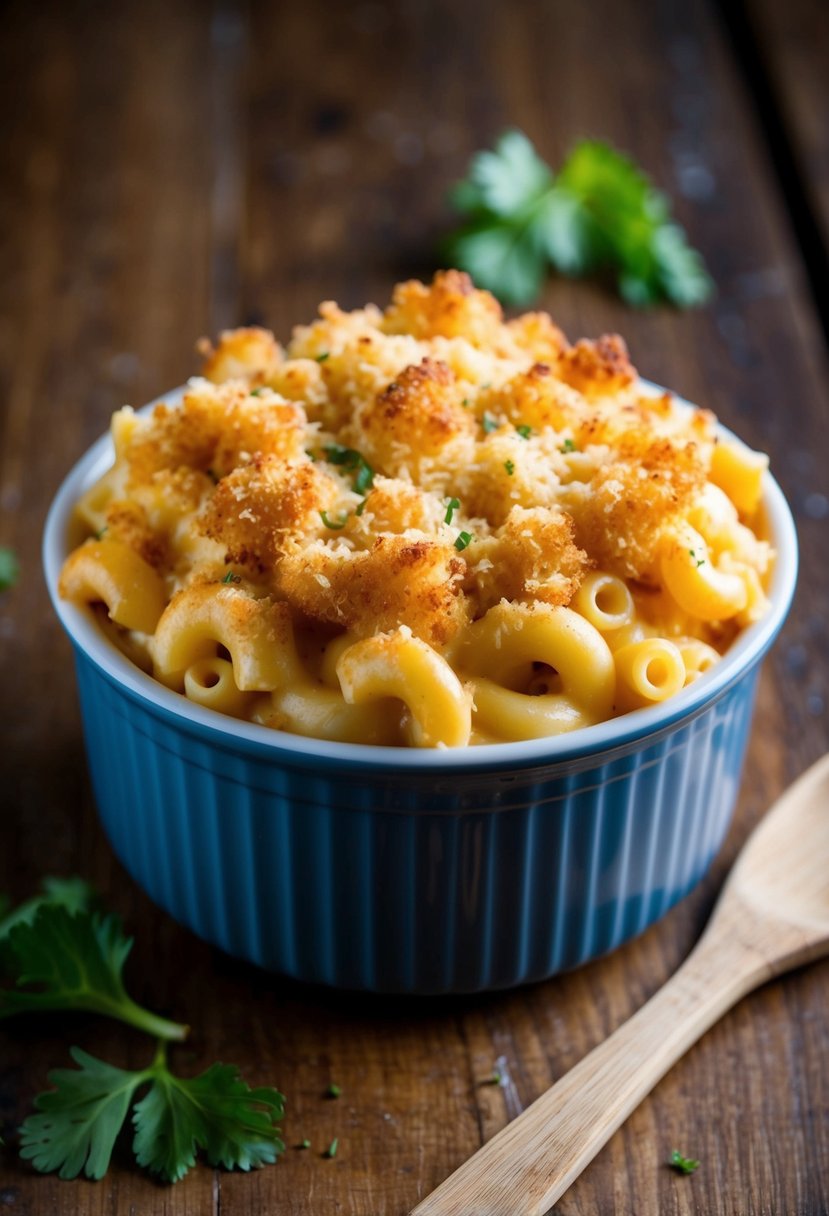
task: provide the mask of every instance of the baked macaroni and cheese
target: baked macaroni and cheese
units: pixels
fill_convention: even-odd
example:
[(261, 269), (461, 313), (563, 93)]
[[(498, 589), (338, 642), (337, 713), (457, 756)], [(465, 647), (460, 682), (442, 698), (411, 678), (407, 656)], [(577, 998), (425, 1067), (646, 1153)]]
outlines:
[(125, 407), (113, 416), (114, 465), (76, 506), (89, 536), (66, 560), (59, 586), (63, 597), (89, 606), (123, 652), (167, 686), (203, 706), (281, 730), (344, 742), (439, 747), (539, 738), (577, 729), (669, 698), (716, 663), (738, 633), (766, 611), (764, 584), (772, 556), (757, 521), (766, 457), (717, 436), (713, 414), (645, 390), (619, 336), (570, 344), (544, 312), (505, 321), (496, 299), (458, 272), (448, 270), (427, 285), (414, 281), (397, 285), (390, 306), (344, 312), (328, 301), (313, 324), (296, 328), (285, 350), (262, 328), (225, 332), (215, 349), (205, 342), (203, 377), (191, 380), (180, 401), (140, 415)]

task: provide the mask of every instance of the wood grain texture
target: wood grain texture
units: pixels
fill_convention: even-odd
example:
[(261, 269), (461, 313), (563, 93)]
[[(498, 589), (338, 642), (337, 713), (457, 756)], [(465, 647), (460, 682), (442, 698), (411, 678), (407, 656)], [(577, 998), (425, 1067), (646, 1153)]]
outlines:
[[(20, 585), (0, 600), (1, 887), (22, 898), (44, 873), (81, 872), (97, 884), (137, 937), (128, 975), (137, 998), (196, 1025), (192, 1046), (174, 1053), (182, 1072), (222, 1059), (238, 1063), (251, 1083), (275, 1083), (287, 1094), (286, 1141), (314, 1146), (250, 1177), (199, 1169), (171, 1190), (138, 1174), (124, 1144), (101, 1185), (37, 1177), (8, 1150), (0, 1158), (0, 1204), (14, 1213), (199, 1212), (400, 1216), (631, 1014), (670, 976), (698, 935), (730, 859), (765, 806), (827, 746), (826, 352), (764, 131), (717, 11), (711, 4), (532, 2), (278, 4), (49, 3), (30, 5), (6, 5), (0, 67), (0, 544), (12, 544), (24, 560)], [(632, 313), (599, 285), (550, 281), (543, 300), (571, 336), (621, 330), (642, 372), (713, 408), (751, 443), (767, 449), (798, 518), (804, 570), (793, 614), (765, 671), (736, 824), (708, 879), (657, 927), (606, 959), (531, 989), (449, 1001), (393, 1001), (314, 991), (253, 970), (206, 947), (154, 909), (115, 862), (95, 818), (84, 762), (69, 654), (43, 590), (37, 556), (45, 509), (64, 471), (104, 428), (113, 407), (147, 400), (192, 372), (195, 338), (237, 321), (264, 320), (283, 336), (328, 296), (347, 306), (386, 298), (396, 278), (433, 270), (435, 238), (449, 221), (442, 197), (471, 154), (508, 124), (522, 126), (553, 162), (581, 135), (605, 136), (635, 155), (675, 197), (679, 216), (708, 259), (720, 288), (715, 302), (700, 314)], [(559, 1214), (829, 1212), (829, 970), (819, 964), (764, 988), (718, 1024), (656, 1089), (557, 1205)], [(71, 1041), (123, 1065), (142, 1063), (149, 1049), (140, 1036), (89, 1018), (0, 1026), (0, 1135), (9, 1140)], [(695, 1176), (680, 1179), (664, 1166), (673, 1146), (703, 1161)], [(334, 1161), (319, 1156), (335, 1135), (341, 1143)], [(332, 1079), (343, 1088), (336, 1102), (322, 1096)], [(486, 1084), (496, 1062), (507, 1084)]]

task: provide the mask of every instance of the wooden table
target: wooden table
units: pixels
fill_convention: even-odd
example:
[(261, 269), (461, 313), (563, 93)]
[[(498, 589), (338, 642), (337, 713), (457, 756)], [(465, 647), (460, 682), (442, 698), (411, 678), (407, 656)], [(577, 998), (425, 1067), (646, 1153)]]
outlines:
[[(0, 1212), (276, 1213), (399, 1216), (646, 1000), (667, 978), (695, 941), (735, 851), (770, 800), (826, 748), (827, 650), (827, 236), (829, 232), (829, 129), (826, 124), (827, 21), (822, 0), (620, 3), (616, 0), (404, 2), (201, 3), (197, 0), (7, 4), (0, 53), (0, 188), (0, 542), (15, 547), (23, 567), (18, 587), (0, 599), (0, 798), (0, 886), (22, 899), (45, 873), (81, 873), (95, 882), (137, 937), (128, 977), (138, 999), (195, 1023), (191, 1047), (176, 1054), (179, 1069), (196, 1071), (218, 1058), (239, 1063), (250, 1082), (276, 1084), (288, 1095), (287, 1143), (309, 1138), (313, 1147), (249, 1177), (200, 1167), (172, 1189), (148, 1181), (120, 1145), (108, 1178), (97, 1184), (37, 1176), (15, 1156), (14, 1131), (73, 1042), (122, 1065), (142, 1065), (148, 1050), (142, 1037), (92, 1017), (4, 1023), (0, 1032), (0, 1134), (12, 1144), (0, 1158)], [(701, 312), (632, 312), (596, 284), (549, 281), (543, 301), (571, 336), (622, 330), (642, 373), (715, 410), (753, 445), (767, 450), (796, 514), (804, 558), (796, 606), (764, 673), (745, 780), (733, 829), (707, 880), (660, 924), (610, 958), (522, 991), (452, 1000), (393, 1001), (304, 988), (230, 960), (156, 912), (112, 857), (92, 807), (68, 648), (47, 601), (37, 557), (45, 509), (62, 475), (125, 401), (140, 404), (194, 371), (193, 340), (234, 322), (265, 321), (281, 336), (329, 296), (348, 306), (386, 298), (395, 279), (433, 270), (435, 239), (449, 224), (443, 196), (471, 155), (507, 125), (521, 126), (555, 164), (578, 136), (603, 136), (632, 153), (675, 198), (678, 215), (711, 264), (719, 296)], [(559, 1203), (558, 1213), (817, 1213), (829, 1211), (829, 966), (816, 965), (768, 986), (730, 1013), (666, 1078)], [(695, 1175), (681, 1178), (664, 1165), (673, 1146), (703, 1161)], [(320, 1151), (337, 1135), (337, 1159), (323, 1160)], [(497, 1063), (506, 1086), (482, 1084)], [(330, 1081), (343, 1087), (338, 1101), (323, 1098)]]

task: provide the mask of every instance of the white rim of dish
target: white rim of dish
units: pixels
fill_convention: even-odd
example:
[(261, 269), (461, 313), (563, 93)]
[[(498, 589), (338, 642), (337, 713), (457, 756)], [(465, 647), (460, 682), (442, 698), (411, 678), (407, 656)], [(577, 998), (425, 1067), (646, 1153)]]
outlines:
[[(449, 749), (422, 749), (333, 742), (283, 732), (240, 720), (200, 707), (171, 691), (135, 666), (98, 628), (88, 611), (58, 597), (58, 575), (70, 548), (67, 542), (72, 511), (79, 498), (113, 462), (114, 452), (109, 432), (92, 445), (65, 477), (49, 509), (43, 539), (43, 560), (48, 590), (56, 612), (69, 637), (103, 673), (142, 702), (179, 721), (181, 728), (211, 733), (230, 743), (277, 759), (327, 759), (348, 767), (394, 770), (434, 770), (436, 776), (441, 773), (554, 764), (581, 759), (647, 740), (682, 720), (689, 720), (715, 701), (762, 657), (784, 622), (794, 594), (798, 562), (797, 537), (791, 511), (776, 480), (767, 472), (763, 500), (772, 545), (776, 555), (769, 592), (771, 606), (766, 616), (743, 631), (721, 661), (677, 695), (660, 704), (558, 736)], [(160, 402), (174, 403), (187, 389), (183, 385), (147, 404), (140, 412), (147, 412)], [(671, 392), (644, 379), (639, 382), (647, 395)], [(720, 423), (717, 430), (724, 438), (738, 438)], [(688, 401), (671, 393), (676, 403), (695, 409)]]

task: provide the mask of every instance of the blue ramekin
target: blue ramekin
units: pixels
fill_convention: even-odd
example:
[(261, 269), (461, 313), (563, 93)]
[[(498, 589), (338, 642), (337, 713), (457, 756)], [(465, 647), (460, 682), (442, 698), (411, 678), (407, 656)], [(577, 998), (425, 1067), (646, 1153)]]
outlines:
[(787, 616), (797, 576), (797, 543), (792, 517), (777, 483), (769, 476), (764, 499), (770, 538), (777, 553), (768, 615), (744, 632), (722, 661), (676, 697), (659, 705), (559, 738), (440, 751), (337, 744), (276, 732), (195, 706), (136, 669), (101, 633), (89, 612), (58, 598), (58, 571), (75, 539), (70, 522), (73, 505), (113, 460), (110, 439), (104, 435), (66, 477), (49, 512), (44, 539), (44, 566), (53, 604), (74, 646), (88, 760), (101, 819), (117, 856), (150, 897), (195, 933), (234, 955), (298, 979), (351, 989), (426, 994), (488, 990), (539, 980), (611, 950), (658, 919), (702, 878), (724, 838), (737, 794), (760, 664)]

